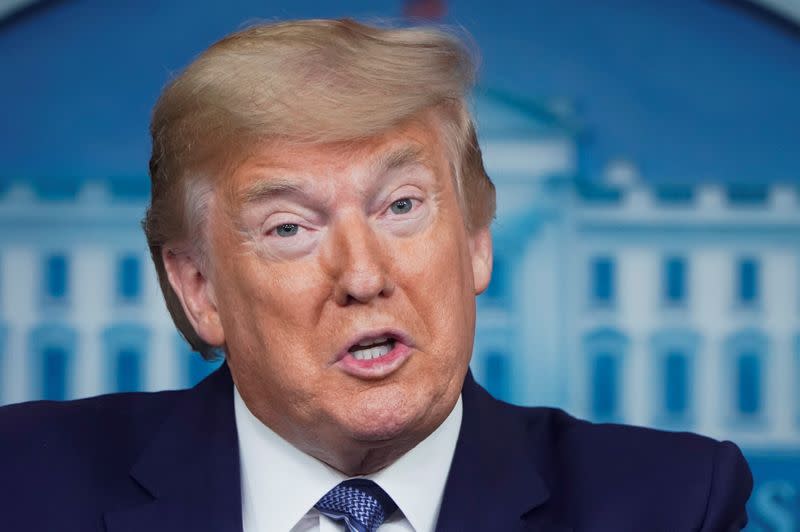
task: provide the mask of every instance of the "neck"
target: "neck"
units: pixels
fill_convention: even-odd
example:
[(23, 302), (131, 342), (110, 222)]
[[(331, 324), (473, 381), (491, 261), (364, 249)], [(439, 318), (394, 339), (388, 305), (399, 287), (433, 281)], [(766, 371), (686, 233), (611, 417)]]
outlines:
[(252, 408), (237, 387), (244, 404), (256, 419), (298, 450), (324, 463), (347, 476), (360, 476), (372, 474), (385, 468), (393, 463), (424, 440), (444, 422), (452, 408), (426, 412), (424, 416), (408, 426), (402, 428), (396, 427), (389, 432), (364, 434), (353, 433), (336, 423), (291, 423), (286, 415), (278, 415), (267, 408)]
[[(348, 476), (362, 476), (374, 473), (390, 465), (417, 445), (422, 438), (404, 438), (399, 440), (366, 443), (358, 442), (351, 442), (338, 446), (327, 446), (320, 439), (311, 445), (303, 444), (306, 442), (295, 442), (287, 440), (300, 450)], [(338, 448), (338, 452), (331, 450)]]

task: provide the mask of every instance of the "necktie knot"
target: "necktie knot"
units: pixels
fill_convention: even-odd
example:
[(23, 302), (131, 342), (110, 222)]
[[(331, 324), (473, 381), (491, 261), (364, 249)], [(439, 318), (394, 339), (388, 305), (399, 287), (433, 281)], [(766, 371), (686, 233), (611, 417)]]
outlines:
[(334, 519), (344, 521), (346, 527), (349, 532), (374, 532), (398, 507), (383, 489), (374, 482), (367, 479), (351, 479), (341, 483), (333, 488), (318, 501), (315, 506), (320, 512)]

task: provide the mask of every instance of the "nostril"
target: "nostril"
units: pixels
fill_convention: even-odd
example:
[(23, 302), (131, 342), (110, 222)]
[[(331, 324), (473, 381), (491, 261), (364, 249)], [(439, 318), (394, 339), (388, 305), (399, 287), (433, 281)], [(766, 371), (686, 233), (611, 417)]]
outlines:
[(349, 275), (345, 275), (336, 281), (336, 301), (343, 306), (355, 304), (363, 304), (368, 303), (374, 299), (391, 296), (394, 290), (394, 284), (386, 274), (387, 273), (381, 271), (374, 275), (367, 276)]

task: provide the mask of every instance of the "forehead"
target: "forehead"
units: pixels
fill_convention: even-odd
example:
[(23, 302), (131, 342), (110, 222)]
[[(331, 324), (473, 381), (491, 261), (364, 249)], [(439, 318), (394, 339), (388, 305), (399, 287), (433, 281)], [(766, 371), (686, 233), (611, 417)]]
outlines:
[(333, 180), (333, 176), (342, 174), (355, 169), (365, 175), (375, 175), (397, 168), (418, 164), (423, 165), (435, 171), (446, 170), (447, 164), (444, 145), (438, 121), (433, 116), (423, 115), (375, 136), (359, 140), (312, 144), (295, 143), (282, 140), (271, 140), (254, 145), (247, 155), (226, 180), (227, 190), (232, 199), (238, 202), (247, 201), (249, 194), (258, 193), (258, 183), (267, 181), (308, 180), (316, 182)]

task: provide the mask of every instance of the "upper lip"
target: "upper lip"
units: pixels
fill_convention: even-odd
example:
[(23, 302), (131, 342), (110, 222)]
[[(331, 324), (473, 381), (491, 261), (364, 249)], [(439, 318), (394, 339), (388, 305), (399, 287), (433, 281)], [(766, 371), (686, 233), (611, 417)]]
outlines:
[(409, 347), (413, 347), (409, 335), (403, 331), (395, 328), (381, 328), (379, 329), (373, 329), (362, 331), (348, 340), (342, 348), (338, 350), (334, 362), (337, 362), (347, 356), (350, 348), (365, 341), (385, 337), (389, 338), (404, 344)]

